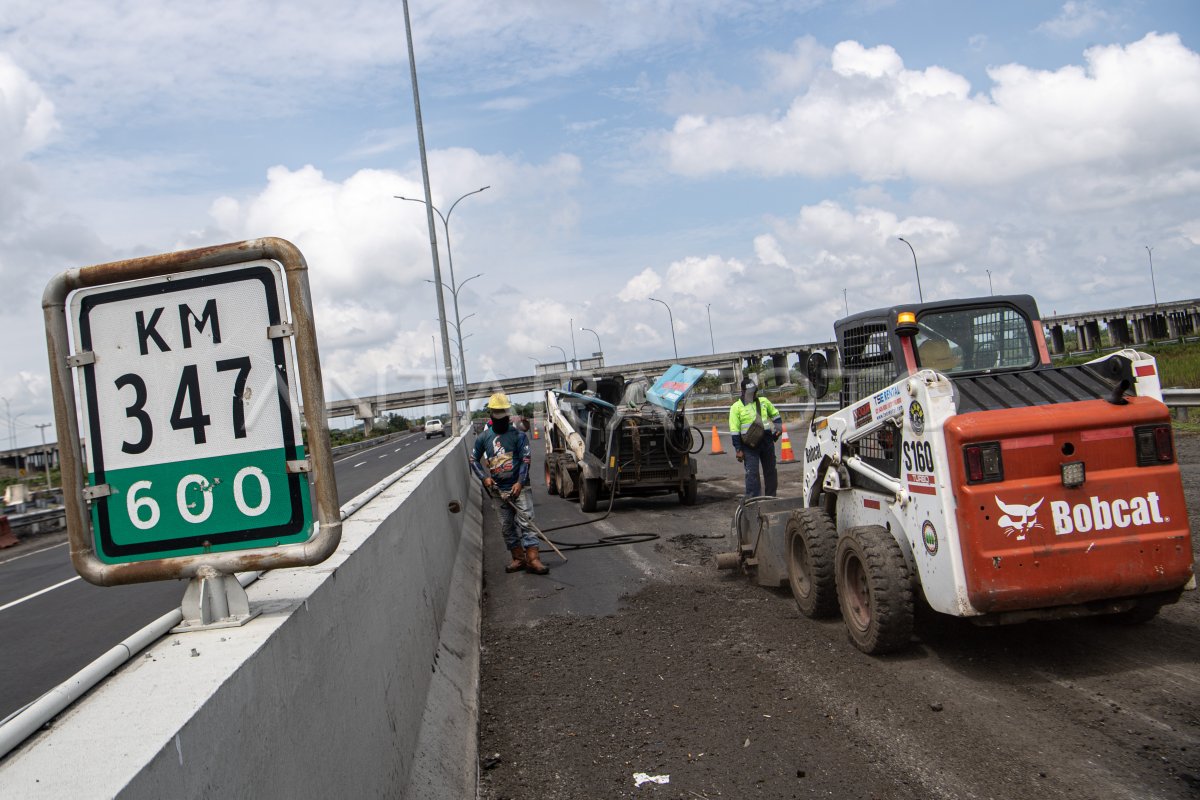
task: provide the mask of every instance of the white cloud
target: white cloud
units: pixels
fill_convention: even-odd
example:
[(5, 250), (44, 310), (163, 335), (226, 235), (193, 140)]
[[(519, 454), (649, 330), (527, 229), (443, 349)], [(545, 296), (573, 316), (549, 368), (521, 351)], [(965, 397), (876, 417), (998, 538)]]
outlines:
[(1063, 4), (1058, 16), (1038, 25), (1036, 30), (1057, 38), (1077, 38), (1091, 33), (1104, 25), (1110, 24), (1114, 19), (1113, 15), (1089, 0), (1069, 0)]
[[(262, 189), (243, 199), (222, 197), (213, 202), (209, 213), (222, 239), (235, 240), (271, 235), (291, 240), (305, 254), (326, 374), (335, 390), (370, 395), (381, 381), (394, 389), (401, 376), (430, 366), (428, 336), (437, 333), (429, 238), (423, 204), (394, 199), (394, 195), (423, 198), (423, 187), (418, 177), (385, 170), (361, 170), (341, 181), (333, 180), (311, 165), (294, 170), (279, 166), (270, 169)], [(430, 174), (447, 177), (438, 183), (448, 191), (434, 194), (434, 205), (450, 216), (457, 281), (462, 285), (477, 272), (485, 277), (466, 285), (459, 298), (479, 314), (473, 328), (464, 325), (464, 333), (480, 332), (468, 342), (468, 362), (503, 351), (504, 339), (494, 340), (491, 330), (498, 313), (485, 293), (506, 291), (510, 274), (520, 274), (521, 257), (528, 246), (556, 230), (571, 230), (578, 212), (569, 194), (581, 171), (579, 160), (567, 155), (552, 156), (544, 164), (531, 164), (460, 148), (430, 152)], [(442, 280), (448, 285), (451, 279), (444, 230), (437, 220)], [(529, 219), (541, 215), (541, 226), (514, 227), (513, 214)], [(451, 211), (454, 201), (486, 184), (490, 186)], [(446, 292), (447, 313), (452, 316), (452, 296)], [(561, 330), (567, 332), (565, 311)]]
[(626, 283), (625, 285), (617, 294), (618, 299), (624, 302), (636, 302), (644, 300), (662, 286), (661, 277), (651, 268), (647, 268)]
[(742, 170), (767, 176), (798, 175), (821, 177), (850, 174), (871, 181), (909, 179), (951, 186), (995, 186), (1068, 170), (1105, 170), (1130, 184), (1130, 170), (1176, 171), (1181, 159), (1196, 162), (1195, 140), (1200, 131), (1200, 57), (1173, 35), (1151, 34), (1131, 45), (1094, 47), (1084, 52), (1085, 65), (1047, 71), (1011, 64), (990, 69), (991, 95), (972, 94), (966, 78), (939, 67), (910, 71), (890, 46), (867, 48), (853, 41), (841, 42), (807, 91), (797, 96), (785, 113), (714, 117), (684, 114), (662, 139), (673, 170), (692, 177)]
[[(352, 97), (383, 81), (407, 92), (408, 73), (402, 7), (392, 0), (349, 0), (336, 4), (315, 0), (267, 4), (228, 0), (208, 0), (200, 5), (153, 0), (130, 3), (97, 3), (90, 0), (6, 0), (0, 44), (80, 116), (109, 120), (170, 114), (190, 119), (233, 119), (245, 113), (271, 117), (311, 105), (333, 91)], [(766, 13), (750, 0), (666, 0), (654, 3), (626, 0), (601, 3), (548, 3), (543, 0), (514, 0), (500, 4), (483, 0), (446, 0), (436, 3), (413, 3), (411, 9), (414, 44), (423, 85), (454, 93), (502, 90), (577, 72), (666, 47), (696, 47), (708, 40), (719, 27), (757, 21)], [(771, 8), (772, 15), (811, 5), (810, 0), (787, 0)]]
[(818, 73), (821, 67), (830, 57), (829, 51), (811, 36), (804, 36), (794, 42), (791, 50), (785, 53), (774, 51), (766, 51), (759, 56), (767, 73), (767, 81), (773, 90), (796, 92), (807, 88)]
[(504, 111), (508, 112), (525, 110), (532, 106), (534, 102), (532, 98), (512, 95), (512, 96), (501, 97), (490, 100), (482, 104), (481, 108), (485, 110), (494, 111)]
[(8, 56), (0, 51), (0, 163), (14, 161), (45, 145), (59, 128), (54, 107), (41, 88)]

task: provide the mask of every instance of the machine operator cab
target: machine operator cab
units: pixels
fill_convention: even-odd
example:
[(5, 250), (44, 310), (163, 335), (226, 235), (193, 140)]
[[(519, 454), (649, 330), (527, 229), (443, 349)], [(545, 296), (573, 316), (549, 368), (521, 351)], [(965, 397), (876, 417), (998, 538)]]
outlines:
[(845, 407), (894, 383), (901, 377), (929, 368), (950, 377), (1027, 371), (1051, 366), (1035, 301), (1029, 295), (1012, 295), (903, 305), (860, 313), (835, 323), (842, 377), (840, 404)]

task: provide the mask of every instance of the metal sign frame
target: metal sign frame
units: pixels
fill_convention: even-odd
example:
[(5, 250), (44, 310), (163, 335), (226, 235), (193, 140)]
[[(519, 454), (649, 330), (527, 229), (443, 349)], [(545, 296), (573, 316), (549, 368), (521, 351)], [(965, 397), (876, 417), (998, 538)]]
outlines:
[[(266, 238), (67, 270), (52, 278), (42, 296), (56, 423), (59, 434), (64, 499), (72, 559), (79, 574), (93, 584), (107, 586), (149, 581), (313, 565), (327, 559), (340, 543), (341, 527), (317, 343), (312, 313), (306, 261), (294, 244), (278, 238)], [(316, 501), (317, 532), (305, 542), (284, 545), (166, 557), (112, 564), (98, 557), (88, 505), (91, 486), (87, 486), (77, 410), (75, 370), (83, 364), (69, 352), (67, 297), (74, 290), (242, 264), (270, 259), (282, 266), (286, 284), (291, 328), (280, 332), (294, 335), (298, 378), (304, 419), (308, 432), (307, 465), (296, 465), (297, 469), (309, 468), (314, 479), (309, 489)]]

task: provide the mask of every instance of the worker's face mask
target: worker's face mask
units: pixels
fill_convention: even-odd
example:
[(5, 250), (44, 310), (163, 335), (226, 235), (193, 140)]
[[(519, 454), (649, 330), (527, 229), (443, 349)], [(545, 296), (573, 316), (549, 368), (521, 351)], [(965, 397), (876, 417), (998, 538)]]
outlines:
[(747, 403), (753, 402), (757, 395), (757, 387), (753, 385), (750, 385), (743, 389), (743, 401)]
[(492, 417), (492, 429), (498, 434), (503, 434), (509, 429), (510, 423), (510, 418), (506, 416), (504, 417)]

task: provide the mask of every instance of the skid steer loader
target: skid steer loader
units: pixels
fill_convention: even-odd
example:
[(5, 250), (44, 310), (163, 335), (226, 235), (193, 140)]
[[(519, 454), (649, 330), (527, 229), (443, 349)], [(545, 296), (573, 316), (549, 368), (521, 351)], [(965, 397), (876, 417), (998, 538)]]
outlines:
[[(1131, 348), (1077, 366), (1052, 366), (1034, 298), (1017, 295), (903, 305), (857, 314), (835, 323), (841, 379), (839, 412), (812, 419), (804, 452), (803, 509), (789, 511), (785, 525), (777, 519), (738, 527), (760, 532), (755, 541), (739, 533), (739, 551), (721, 558), (723, 566), (764, 564), (763, 581), (778, 584), (784, 572), (802, 614), (816, 618), (841, 612), (853, 644), (867, 653), (892, 652), (910, 643), (916, 600), (936, 611), (987, 625), (1108, 613), (1126, 622), (1145, 622), (1195, 584), (1190, 528), (1168, 411), (1163, 403), (1155, 359)], [(823, 361), (818, 353), (807, 365), (816, 394), (824, 394)]]

